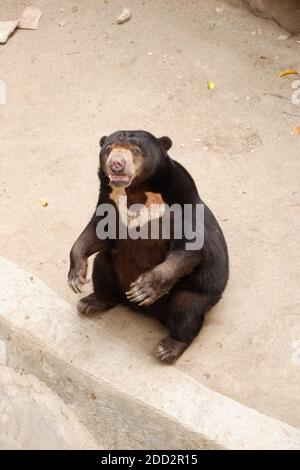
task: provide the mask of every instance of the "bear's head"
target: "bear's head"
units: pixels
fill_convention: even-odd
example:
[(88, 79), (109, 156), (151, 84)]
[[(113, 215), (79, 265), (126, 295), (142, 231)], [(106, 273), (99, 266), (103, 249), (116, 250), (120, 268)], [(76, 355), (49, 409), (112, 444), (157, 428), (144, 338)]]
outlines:
[(145, 131), (138, 130), (136, 131), (118, 131), (113, 133), (108, 136), (103, 136), (100, 140), (100, 169), (109, 179), (110, 186), (115, 187), (120, 187), (135, 186), (145, 181), (158, 169), (172, 145), (171, 139), (165, 136), (158, 139), (150, 133)]

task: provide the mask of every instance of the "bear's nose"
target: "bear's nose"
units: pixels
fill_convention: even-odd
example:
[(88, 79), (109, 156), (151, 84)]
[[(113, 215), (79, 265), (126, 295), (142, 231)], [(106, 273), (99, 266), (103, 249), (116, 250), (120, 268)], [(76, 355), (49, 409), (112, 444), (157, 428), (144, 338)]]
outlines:
[(116, 158), (113, 158), (110, 163), (109, 165), (112, 172), (115, 173), (120, 173), (124, 170), (126, 163), (124, 158), (120, 157)]

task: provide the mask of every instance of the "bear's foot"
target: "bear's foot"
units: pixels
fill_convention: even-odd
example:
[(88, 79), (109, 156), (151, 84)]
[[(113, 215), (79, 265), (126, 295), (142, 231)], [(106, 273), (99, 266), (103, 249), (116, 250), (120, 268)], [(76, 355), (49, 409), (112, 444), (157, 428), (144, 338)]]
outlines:
[(189, 343), (183, 342), (171, 337), (172, 336), (168, 336), (160, 341), (155, 350), (154, 355), (163, 362), (170, 363), (174, 362), (185, 350), (188, 347)]
[(89, 315), (100, 313), (105, 311), (114, 306), (114, 303), (103, 300), (97, 298), (94, 293), (91, 294), (83, 298), (79, 301), (77, 305), (77, 309), (80, 314)]

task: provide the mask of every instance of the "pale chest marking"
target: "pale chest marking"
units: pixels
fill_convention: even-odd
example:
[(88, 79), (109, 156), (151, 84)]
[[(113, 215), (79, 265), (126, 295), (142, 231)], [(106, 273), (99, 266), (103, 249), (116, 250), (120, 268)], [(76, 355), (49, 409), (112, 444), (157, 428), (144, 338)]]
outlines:
[(165, 211), (165, 204), (162, 197), (160, 193), (145, 192), (146, 200), (143, 204), (145, 208), (144, 210), (132, 210), (130, 205), (129, 209), (126, 202), (126, 207), (124, 204), (125, 199), (120, 199), (121, 196), (125, 198), (127, 197), (126, 193), (125, 188), (113, 188), (109, 196), (110, 198), (116, 205), (123, 223), (127, 223), (128, 227), (135, 227), (142, 226), (146, 223), (149, 223), (149, 221), (158, 219), (162, 217)]

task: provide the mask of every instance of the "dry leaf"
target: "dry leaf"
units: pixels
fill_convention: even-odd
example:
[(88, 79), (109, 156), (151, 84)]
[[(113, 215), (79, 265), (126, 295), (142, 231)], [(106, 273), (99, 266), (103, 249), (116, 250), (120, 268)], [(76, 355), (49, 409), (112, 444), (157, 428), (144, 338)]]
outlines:
[(300, 134), (300, 127), (293, 127), (292, 132), (292, 134), (297, 135), (295, 134)]
[(48, 206), (48, 202), (44, 197), (40, 197), (40, 205), (41, 203), (42, 207), (46, 207)]
[(279, 77), (282, 77), (292, 75), (296, 75), (299, 73), (294, 69), (283, 69), (285, 70), (281, 70), (278, 74)]

